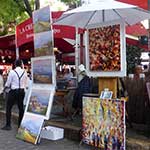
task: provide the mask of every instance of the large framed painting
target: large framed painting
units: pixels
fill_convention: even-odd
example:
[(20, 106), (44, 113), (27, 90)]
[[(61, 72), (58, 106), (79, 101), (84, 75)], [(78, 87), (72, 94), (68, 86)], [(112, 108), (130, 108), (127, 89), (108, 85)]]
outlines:
[(55, 56), (46, 56), (44, 57), (37, 57), (31, 58), (31, 64), (32, 72), (32, 76), (33, 84), (41, 84), (54, 85), (55, 87), (56, 83), (56, 77)]
[(53, 55), (53, 46), (54, 48), (53, 44), (54, 46), (53, 41), (53, 35), (52, 31), (46, 31), (48, 32), (43, 32), (35, 34), (34, 35), (34, 56), (37, 57), (42, 56)]
[(54, 94), (55, 94), (55, 88), (51, 87), (48, 88), (46, 85), (46, 88), (41, 88), (36, 86), (36, 87), (34, 86), (30, 92), (29, 98), (27, 104), (26, 109), (25, 107), (25, 112), (29, 112), (35, 114), (44, 116), (45, 119), (49, 119), (52, 106)]
[(38, 142), (42, 127), (43, 127), (44, 119), (42, 116), (35, 115), (27, 113), (25, 113), (20, 126), (19, 128), (16, 136), (17, 138), (27, 142), (29, 142), (33, 144), (37, 144)]
[(100, 148), (107, 150), (114, 150), (116, 149), (121, 150), (125, 150), (125, 102), (120, 100), (114, 99), (108, 99), (102, 100), (98, 98), (87, 97), (83, 97), (83, 110), (82, 135), (82, 141), (87, 144)]
[(121, 76), (125, 76), (126, 74), (126, 57), (125, 38), (125, 27), (123, 22), (115, 22), (107, 23), (99, 25), (95, 25), (88, 27), (85, 35), (86, 49), (86, 67), (88, 72), (90, 76), (100, 77), (104, 77)]
[(34, 33), (44, 32), (47, 31), (52, 30), (52, 24), (51, 26), (52, 22), (52, 18), (51, 15), (50, 6), (45, 6), (47, 7), (44, 7), (40, 9), (33, 12), (33, 25)]

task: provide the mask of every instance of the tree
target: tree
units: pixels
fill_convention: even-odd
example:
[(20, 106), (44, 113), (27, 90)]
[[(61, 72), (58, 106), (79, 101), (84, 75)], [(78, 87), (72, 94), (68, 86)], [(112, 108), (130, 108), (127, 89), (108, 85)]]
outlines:
[[(40, 0), (1, 0), (0, 5), (0, 35), (3, 35), (13, 33), (15, 32), (15, 27), (16, 25), (30, 17), (32, 17), (32, 12), (40, 8)], [(60, 0), (60, 1), (65, 3), (65, 4), (69, 5), (70, 8), (73, 8), (79, 6), (80, 2), (80, 0)], [(51, 0), (47, 0), (47, 3), (51, 3)]]
[(141, 59), (140, 58), (142, 50), (143, 52), (144, 50), (136, 46), (131, 45), (127, 45), (126, 50), (127, 48), (126, 52), (127, 58), (127, 73), (130, 74), (128, 73), (133, 73), (134, 71), (135, 66), (141, 64)]
[(39, 9), (40, 5), (40, 4), (39, 0), (1, 0), (0, 5), (0, 35), (4, 35), (10, 33), (14, 33), (15, 29), (15, 26), (21, 22), (32, 16), (32, 12), (36, 9)]
[(81, 4), (81, 0), (60, 0), (60, 1), (65, 3), (65, 4), (69, 5), (69, 8), (74, 8), (80, 5)]

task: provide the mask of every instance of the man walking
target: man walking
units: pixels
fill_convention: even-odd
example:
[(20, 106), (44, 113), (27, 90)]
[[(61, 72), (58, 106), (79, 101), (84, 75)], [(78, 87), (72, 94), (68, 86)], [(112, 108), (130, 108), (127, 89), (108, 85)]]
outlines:
[(27, 82), (27, 75), (26, 71), (22, 68), (23, 66), (23, 62), (19, 59), (15, 61), (15, 69), (10, 71), (6, 82), (5, 87), (11, 87), (11, 89), (8, 96), (8, 100), (6, 104), (6, 125), (1, 129), (4, 130), (11, 130), (11, 110), (14, 104), (17, 103), (19, 111), (18, 126), (19, 128), (24, 112), (23, 101), (25, 93), (24, 89), (26, 88)]

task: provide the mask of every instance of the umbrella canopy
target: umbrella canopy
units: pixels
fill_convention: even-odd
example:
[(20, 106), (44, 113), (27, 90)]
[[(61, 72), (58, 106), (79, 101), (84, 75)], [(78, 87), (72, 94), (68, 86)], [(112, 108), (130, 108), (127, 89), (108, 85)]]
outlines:
[(150, 19), (150, 13), (147, 11), (136, 6), (120, 2), (113, 0), (99, 0), (98, 2), (94, 2), (90, 4), (81, 5), (83, 6), (71, 10), (64, 13), (63, 14), (54, 24), (69, 25), (78, 27), (83, 28), (85, 28), (91, 25), (98, 24), (115, 21), (122, 20), (127, 24), (125, 25), (131, 25), (143, 20), (148, 19)]

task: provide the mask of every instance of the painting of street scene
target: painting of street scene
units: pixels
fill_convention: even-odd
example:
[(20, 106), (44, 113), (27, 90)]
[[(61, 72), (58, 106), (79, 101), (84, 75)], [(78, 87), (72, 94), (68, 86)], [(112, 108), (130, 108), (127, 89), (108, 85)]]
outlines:
[(33, 144), (37, 144), (40, 133), (43, 125), (44, 120), (45, 119), (40, 116), (33, 115), (26, 113), (25, 114), (22, 121), (17, 133), (16, 137), (19, 139), (23, 140), (24, 141), (29, 142)]
[(97, 28), (89, 29), (89, 57), (89, 70), (92, 71), (98, 71), (96, 72), (102, 71), (106, 72), (111, 71), (120, 71), (121, 69), (121, 55), (120, 36), (120, 26), (118, 23), (117, 25), (113, 25), (105, 26)]
[(46, 32), (42, 32), (34, 35), (34, 55), (35, 57), (42, 56), (53, 55), (53, 40), (52, 31), (48, 31)]
[(50, 7), (48, 6), (46, 7), (45, 7), (41, 9), (37, 10), (33, 12), (33, 23), (34, 33), (38, 33), (47, 31), (51, 30), (51, 25), (52, 21), (51, 21), (52, 19), (51, 18)]
[(50, 94), (50, 90), (42, 89), (32, 89), (31, 96), (30, 94), (29, 102), (27, 108), (27, 112), (29, 112), (37, 114), (43, 115), (45, 116), (47, 112), (49, 106)]
[(118, 100), (108, 99), (102, 100), (98, 98), (84, 97), (83, 100), (83, 119), (82, 126), (83, 128), (82, 139), (84, 143), (91, 145), (95, 147), (103, 148), (105, 150), (125, 150), (125, 105), (124, 101)]
[(54, 82), (54, 72), (55, 74), (54, 67), (55, 67), (54, 64), (54, 59), (50, 59), (53, 57), (46, 58), (42, 57), (44, 58), (32, 58), (31, 60), (32, 64), (30, 65), (32, 65), (32, 69), (33, 83), (44, 84), (54, 84), (55, 80)]

